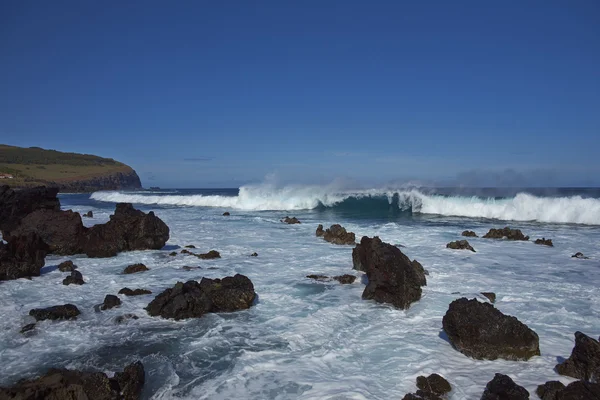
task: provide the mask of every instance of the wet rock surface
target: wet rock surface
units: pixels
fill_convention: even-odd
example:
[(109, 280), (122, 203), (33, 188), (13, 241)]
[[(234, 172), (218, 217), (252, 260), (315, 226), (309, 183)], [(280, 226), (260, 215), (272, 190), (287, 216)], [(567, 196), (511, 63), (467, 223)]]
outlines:
[(526, 236), (518, 229), (512, 229), (508, 227), (504, 227), (506, 228), (497, 229), (491, 228), (488, 233), (482, 237), (484, 238), (501, 239), (524, 241), (528, 241), (530, 236)]
[(509, 376), (497, 373), (491, 381), (487, 384), (484, 392), (480, 400), (525, 400), (529, 399), (529, 393), (524, 387), (517, 385)]
[(30, 310), (29, 315), (33, 317), (38, 321), (47, 320), (66, 320), (75, 319), (80, 313), (79, 309), (75, 305), (71, 304), (66, 304), (64, 305), (59, 305), (41, 309), (34, 309)]
[(77, 269), (77, 267), (71, 260), (60, 263), (58, 266), (58, 269), (62, 272), (69, 272), (73, 271)]
[(300, 224), (301, 222), (295, 217), (289, 218), (291, 217), (287, 216), (280, 221), (283, 222), (287, 224)]
[(354, 232), (347, 232), (345, 228), (338, 224), (334, 224), (329, 228), (324, 231), (322, 225), (319, 225), (316, 232), (316, 236), (322, 236), (324, 240), (329, 242), (333, 244), (344, 245), (354, 245), (356, 240)]
[(556, 365), (556, 370), (559, 374), (587, 381), (600, 381), (600, 342), (579, 331), (575, 333), (575, 345), (569, 358), (563, 362)]
[(538, 335), (515, 317), (505, 315), (488, 303), (483, 303), (473, 299), (462, 298), (452, 302), (442, 321), (443, 328), (447, 335), (450, 342), (455, 349), (468, 356), (477, 359), (485, 359), (494, 360), (499, 358), (509, 360), (527, 360), (533, 356), (540, 355)]
[(135, 289), (133, 290), (129, 288), (125, 287), (118, 292), (118, 294), (122, 294), (128, 296), (136, 296), (141, 295), (150, 294), (153, 293), (149, 290), (145, 289)]
[(126, 274), (130, 274), (148, 271), (149, 270), (144, 264), (140, 263), (136, 263), (128, 266), (124, 269), (123, 273)]
[(117, 296), (113, 295), (106, 295), (102, 305), (101, 305), (100, 309), (103, 310), (108, 310), (117, 307), (121, 305), (121, 301)]
[(0, 281), (34, 277), (35, 276), (40, 276), (41, 269), (45, 264), (45, 258), (48, 251), (48, 247), (39, 235), (31, 233), (26, 235), (7, 238), (8, 244), (0, 242)]
[(548, 239), (543, 238), (539, 239), (536, 239), (534, 243), (538, 245), (543, 245), (551, 247), (553, 247), (553, 244), (552, 239)]
[(62, 281), (63, 285), (70, 285), (72, 284), (77, 285), (81, 285), (85, 284), (82, 274), (78, 271), (77, 270), (73, 270), (69, 276), (68, 276)]
[(475, 253), (475, 249), (471, 246), (467, 240), (459, 240), (457, 241), (451, 242), (446, 245), (446, 248), (457, 250), (469, 250)]
[(464, 230), (461, 235), (465, 237), (478, 237), (478, 236), (474, 231)]

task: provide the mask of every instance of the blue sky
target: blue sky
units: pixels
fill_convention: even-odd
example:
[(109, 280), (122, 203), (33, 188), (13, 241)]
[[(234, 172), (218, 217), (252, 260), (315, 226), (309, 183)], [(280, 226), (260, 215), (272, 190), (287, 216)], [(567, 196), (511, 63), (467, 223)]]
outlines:
[(341, 177), (367, 183), (417, 181), (493, 184), (499, 175), (519, 177), (535, 185), (600, 185), (600, 3), (594, 0), (566, 1), (255, 1), (56, 1), (0, 1), (0, 143), (90, 153), (114, 158), (134, 166), (146, 186), (183, 187), (230, 187), (267, 178), (285, 182), (324, 182)]

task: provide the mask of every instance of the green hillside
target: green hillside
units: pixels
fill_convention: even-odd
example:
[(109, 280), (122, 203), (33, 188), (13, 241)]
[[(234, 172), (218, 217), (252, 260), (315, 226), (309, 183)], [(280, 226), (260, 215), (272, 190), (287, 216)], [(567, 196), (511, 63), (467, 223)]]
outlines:
[(42, 185), (50, 185), (59, 186), (62, 190), (87, 191), (106, 189), (135, 188), (141, 187), (138, 176), (132, 168), (124, 164), (109, 158), (104, 158), (88, 154), (66, 153), (53, 150), (47, 150), (36, 147), (24, 148), (6, 145), (0, 145), (0, 174), (11, 174), (14, 179), (0, 179), (0, 184), (7, 184), (14, 187), (28, 187)]

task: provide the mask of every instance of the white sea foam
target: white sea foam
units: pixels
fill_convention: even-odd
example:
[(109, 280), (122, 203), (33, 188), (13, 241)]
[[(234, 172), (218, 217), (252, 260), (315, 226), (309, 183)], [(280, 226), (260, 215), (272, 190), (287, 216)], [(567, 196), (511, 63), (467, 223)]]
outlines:
[(578, 197), (540, 197), (521, 192), (512, 198), (504, 199), (432, 195), (416, 190), (373, 189), (367, 190), (344, 191), (328, 186), (289, 186), (278, 188), (271, 185), (256, 185), (241, 187), (238, 196), (198, 195), (152, 195), (117, 192), (96, 192), (90, 197), (95, 200), (107, 202), (127, 202), (145, 204), (231, 208), (241, 210), (302, 210), (313, 209), (319, 206), (333, 207), (350, 198), (386, 197), (390, 204), (396, 196), (399, 200), (398, 205), (401, 209), (410, 210), (415, 213), (520, 221), (533, 221), (555, 223), (570, 223), (594, 225), (600, 225), (600, 199)]

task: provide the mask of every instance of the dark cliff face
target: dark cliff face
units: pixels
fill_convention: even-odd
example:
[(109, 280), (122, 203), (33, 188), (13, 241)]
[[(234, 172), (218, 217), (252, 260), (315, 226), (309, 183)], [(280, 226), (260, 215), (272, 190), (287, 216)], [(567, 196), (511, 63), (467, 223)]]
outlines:
[(133, 169), (129, 172), (118, 172), (92, 178), (65, 183), (59, 183), (58, 186), (61, 192), (92, 192), (102, 190), (136, 189), (142, 188), (140, 179), (136, 172)]

